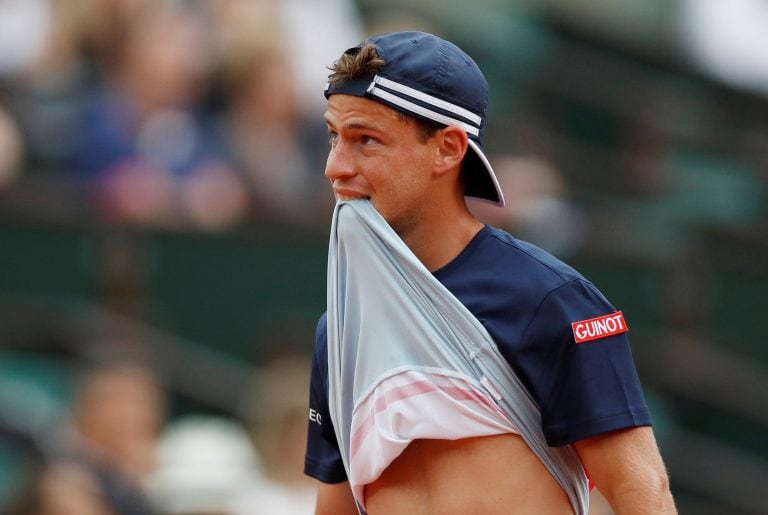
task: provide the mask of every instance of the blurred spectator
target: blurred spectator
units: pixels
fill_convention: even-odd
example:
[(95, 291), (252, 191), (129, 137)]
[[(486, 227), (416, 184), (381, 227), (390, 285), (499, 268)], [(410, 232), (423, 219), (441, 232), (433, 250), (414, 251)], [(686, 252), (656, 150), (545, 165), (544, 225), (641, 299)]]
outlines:
[(77, 392), (73, 410), (73, 423), (76, 434), (76, 446), (99, 462), (119, 470), (128, 477), (140, 482), (154, 469), (154, 448), (164, 422), (164, 394), (156, 379), (150, 371), (137, 365), (108, 364), (87, 372)]
[(320, 186), (323, 176), (320, 169), (312, 170), (309, 153), (302, 140), (305, 124), (301, 116), (295, 78), (281, 48), (274, 43), (264, 44), (258, 41), (251, 41), (232, 48), (226, 56), (223, 72), (227, 102), (223, 129), (224, 137), (233, 160), (238, 164), (247, 183), (251, 198), (251, 216), (301, 221), (311, 220), (317, 209), (319, 191), (326, 192)]
[(14, 515), (154, 515), (145, 495), (143, 483), (155, 467), (155, 447), (165, 416), (165, 396), (153, 373), (140, 362), (132, 359), (92, 365), (79, 376), (68, 412), (58, 417), (56, 423), (34, 434), (37, 451), (32, 453), (35, 457), (27, 462), (23, 482), (11, 503), (10, 513)]
[(205, 4), (213, 18), (213, 28), (218, 31), (219, 45), (225, 53), (231, 48), (239, 48), (243, 45), (257, 47), (273, 46), (282, 53), (292, 78), (291, 97), (295, 103), (294, 108), (306, 119), (311, 120), (322, 115), (325, 107), (325, 100), (322, 93), (329, 71), (325, 68), (347, 48), (354, 45), (365, 37), (363, 23), (359, 14), (357, 2), (353, 0), (327, 0), (321, 3), (310, 0), (212, 0)]
[[(126, 23), (105, 66), (101, 87), (89, 107), (86, 129), (86, 137), (80, 150), (80, 163), (86, 173), (93, 174), (102, 173), (121, 160), (144, 159), (156, 166), (178, 173), (187, 171), (202, 159), (203, 141), (188, 139), (199, 135), (194, 130), (200, 128), (187, 125), (201, 121), (194, 117), (206, 84), (208, 68), (208, 52), (202, 28), (192, 12), (169, 6), (167, 2), (140, 10)], [(169, 132), (172, 127), (181, 133), (177, 135)]]
[(302, 356), (283, 356), (271, 359), (258, 375), (253, 386), (244, 399), (243, 408), (248, 414), (255, 442), (264, 463), (265, 480), (253, 484), (236, 499), (232, 506), (234, 515), (247, 515), (258, 512), (263, 515), (302, 515), (312, 513), (314, 508), (316, 487), (315, 482), (303, 474), (308, 408), (306, 394), (309, 388), (309, 358)]
[[(221, 0), (213, 4), (219, 54), (223, 121), (221, 131), (231, 157), (239, 165), (251, 196), (251, 217), (280, 219), (301, 223), (314, 223), (318, 210), (330, 213), (334, 200), (322, 173), (327, 155), (327, 132), (322, 118), (325, 102), (322, 93), (329, 72), (325, 67), (345, 48), (362, 39), (362, 29), (354, 3), (347, 0), (336, 0), (319, 4), (302, 0)], [(308, 62), (317, 62), (319, 66), (307, 66)]]
[(507, 229), (520, 238), (531, 242), (557, 255), (570, 254), (580, 249), (584, 242), (586, 231), (585, 220), (575, 205), (567, 197), (566, 184), (556, 168), (544, 158), (536, 156), (502, 156), (493, 159), (493, 165), (505, 198), (506, 204), (504, 210), (470, 198), (470, 207), (480, 219), (489, 224)]
[(87, 179), (95, 181), (99, 209), (111, 220), (162, 226), (193, 225), (205, 228), (222, 228), (237, 222), (245, 205), (245, 197), (232, 169), (218, 151), (209, 122), (202, 108), (211, 66), (211, 47), (197, 12), (164, 2), (149, 5), (134, 12), (114, 50), (114, 60), (108, 63), (100, 90), (96, 93), (86, 111), (78, 155), (79, 167)]
[(71, 431), (66, 437), (63, 448), (75, 461), (83, 464), (95, 477), (101, 491), (117, 515), (138, 515), (151, 513), (144, 496), (142, 484), (155, 468), (155, 451), (158, 439), (165, 420), (165, 395), (152, 372), (143, 366), (131, 364), (105, 364), (87, 372), (80, 383), (73, 406)]
[[(246, 430), (235, 420), (219, 416), (199, 415), (188, 415), (172, 423), (163, 434), (158, 446), (158, 468), (147, 480), (146, 485), (153, 504), (159, 512), (168, 515), (231, 515), (231, 502), (248, 486), (261, 480), (259, 459)], [(259, 505), (251, 513), (269, 513)]]

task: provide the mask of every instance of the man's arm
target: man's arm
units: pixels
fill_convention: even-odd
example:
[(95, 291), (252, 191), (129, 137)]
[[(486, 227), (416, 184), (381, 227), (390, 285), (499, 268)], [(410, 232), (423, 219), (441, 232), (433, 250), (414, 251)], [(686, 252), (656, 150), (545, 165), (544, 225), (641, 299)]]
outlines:
[(327, 483), (319, 482), (316, 505), (315, 515), (359, 515), (350, 486), (348, 482), (345, 481), (340, 483)]
[(607, 500), (617, 515), (630, 514), (673, 514), (677, 513), (669, 487), (668, 477), (652, 431), (650, 427), (638, 427), (617, 431), (581, 440), (574, 444), (583, 464), (596, 486)]

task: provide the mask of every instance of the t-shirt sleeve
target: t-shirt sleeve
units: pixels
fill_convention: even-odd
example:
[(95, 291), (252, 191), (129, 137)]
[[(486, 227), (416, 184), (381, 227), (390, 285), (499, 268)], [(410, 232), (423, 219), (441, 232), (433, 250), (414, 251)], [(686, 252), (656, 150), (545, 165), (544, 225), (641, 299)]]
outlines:
[[(549, 444), (554, 446), (566, 444), (595, 435), (624, 428), (650, 425), (651, 421), (634, 363), (627, 332), (608, 335), (577, 344), (570, 324), (612, 314), (617, 311), (592, 284), (583, 280), (574, 280), (550, 292), (540, 305), (523, 336), (521, 351), (525, 356), (527, 381), (540, 405), (544, 433)], [(625, 323), (631, 328), (631, 320)]]
[(347, 480), (346, 474), (331, 419), (328, 406), (327, 342), (326, 318), (324, 314), (318, 324), (315, 336), (315, 341), (310, 382), (308, 430), (304, 470), (305, 474), (327, 483), (337, 483)]

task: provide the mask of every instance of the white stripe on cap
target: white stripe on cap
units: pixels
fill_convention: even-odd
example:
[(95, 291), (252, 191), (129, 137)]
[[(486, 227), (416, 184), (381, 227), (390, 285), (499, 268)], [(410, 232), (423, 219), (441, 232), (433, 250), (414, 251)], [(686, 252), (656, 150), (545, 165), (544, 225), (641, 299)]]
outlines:
[(479, 129), (461, 120), (441, 114), (397, 96), (394, 94), (380, 88), (374, 87), (369, 89), (370, 94), (380, 98), (400, 107), (407, 111), (446, 125), (454, 125), (458, 126), (468, 133), (475, 136), (479, 136)]
[(479, 127), (482, 122), (481, 117), (474, 113), (461, 107), (405, 85), (383, 77), (376, 75), (373, 80), (374, 83), (379, 84), (387, 88), (402, 94), (406, 95), (422, 102), (430, 104), (443, 110), (451, 112), (471, 121), (475, 126)]

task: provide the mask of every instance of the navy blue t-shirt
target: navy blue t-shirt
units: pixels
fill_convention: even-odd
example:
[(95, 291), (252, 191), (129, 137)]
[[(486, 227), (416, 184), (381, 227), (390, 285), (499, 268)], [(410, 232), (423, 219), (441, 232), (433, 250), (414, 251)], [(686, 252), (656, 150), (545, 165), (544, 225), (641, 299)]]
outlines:
[[(598, 338), (577, 345), (571, 324), (613, 314), (617, 311), (593, 285), (572, 268), (536, 246), (516, 239), (501, 230), (486, 225), (453, 261), (435, 272), (434, 276), (456, 296), (483, 325), (495, 341), (501, 353), (515, 371), (539, 405), (542, 417), (543, 431), (549, 445), (558, 446), (617, 429), (651, 425), (650, 415), (639, 382), (626, 332)], [(335, 483), (347, 480), (328, 408), (327, 319), (323, 314), (316, 330), (311, 381), (308, 443), (305, 461), (305, 473), (324, 482)]]

